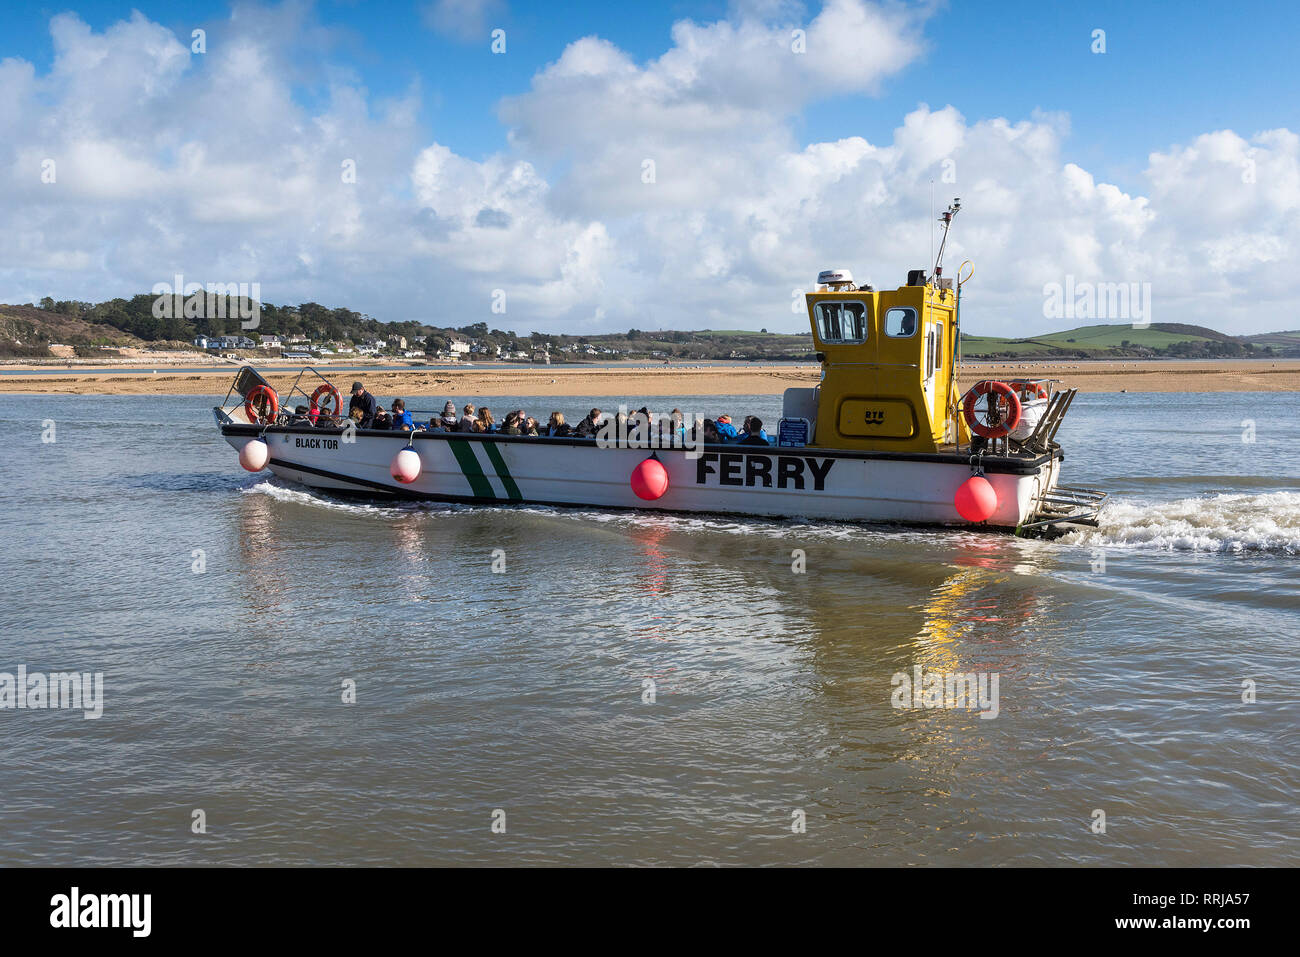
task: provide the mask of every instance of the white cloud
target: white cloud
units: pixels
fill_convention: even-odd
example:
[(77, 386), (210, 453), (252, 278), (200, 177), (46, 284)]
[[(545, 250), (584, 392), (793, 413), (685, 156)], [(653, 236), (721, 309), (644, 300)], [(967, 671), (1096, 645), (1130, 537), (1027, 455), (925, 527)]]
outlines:
[[(1151, 282), (1157, 321), (1199, 322), (1236, 333), (1296, 326), (1284, 267), (1300, 254), (1300, 137), (1285, 128), (1245, 136), (1225, 129), (1150, 155), (1140, 193), (1121, 191), (1070, 160), (1068, 117), (1052, 114), (968, 121), (955, 106), (914, 108), (881, 143), (854, 136), (801, 145), (793, 125), (807, 106), (832, 94), (870, 94), (921, 55), (924, 13), (854, 0), (834, 0), (808, 20), (785, 2), (737, 6), (724, 22), (675, 24), (671, 49), (643, 63), (599, 37), (578, 38), (499, 111), (510, 132), (510, 149), (478, 161), (459, 156), (418, 128), (418, 93), (381, 103), (331, 57), (337, 41), (304, 6), (238, 6), (229, 21), (210, 26), (206, 55), (137, 13), (97, 34), (71, 13), (51, 20), (56, 59), (47, 73), (15, 58), (0, 62), (0, 233), (0, 299), (103, 298), (145, 290), (179, 272), (196, 281), (259, 281), (267, 299), (348, 305), (384, 319), (416, 319), (458, 325), (480, 320), (509, 328), (802, 327), (790, 306), (793, 287), (808, 287), (820, 267), (847, 265), (879, 286), (895, 285), (930, 255), (932, 180), (937, 206), (960, 194), (965, 205), (948, 250), (949, 273), (967, 256), (978, 265), (963, 312), (964, 325), (993, 333), (1038, 332), (1058, 324), (1042, 318), (1042, 285), (1063, 280)], [(323, 106), (306, 107), (294, 94), (305, 78), (330, 92)], [(507, 315), (491, 314), (492, 290), (507, 291)], [(40, 182), (46, 159), (56, 161), (57, 183)], [(795, 28), (806, 30), (806, 53), (790, 48)], [(343, 162), (355, 162), (356, 183), (342, 182)]]

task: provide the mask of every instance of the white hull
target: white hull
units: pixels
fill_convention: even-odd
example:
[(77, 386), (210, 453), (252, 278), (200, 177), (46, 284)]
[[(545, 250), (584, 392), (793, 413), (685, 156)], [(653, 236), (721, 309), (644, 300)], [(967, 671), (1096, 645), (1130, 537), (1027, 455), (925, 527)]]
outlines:
[[(361, 493), (484, 503), (524, 502), (541, 504), (936, 525), (970, 525), (954, 509), (954, 494), (973, 472), (964, 455), (903, 456), (803, 448), (769, 448), (737, 445), (707, 446), (696, 458), (680, 449), (654, 451), (669, 473), (669, 490), (657, 501), (642, 501), (630, 488), (631, 471), (653, 451), (636, 448), (599, 448), (592, 442), (420, 432), (411, 443), (422, 463), (417, 481), (402, 485), (389, 474), (393, 457), (408, 443), (405, 433), (359, 433), (349, 443), (335, 430), (270, 428), (263, 433), (271, 453), (270, 470), (277, 476), (312, 487)], [(986, 525), (1013, 529), (1032, 519), (1040, 495), (1057, 484), (1060, 462), (1057, 456), (1042, 456), (1037, 460), (985, 461), (986, 477), (997, 491), (998, 507)], [(239, 450), (262, 430), (252, 426), (228, 424), (222, 430), (231, 446)]]

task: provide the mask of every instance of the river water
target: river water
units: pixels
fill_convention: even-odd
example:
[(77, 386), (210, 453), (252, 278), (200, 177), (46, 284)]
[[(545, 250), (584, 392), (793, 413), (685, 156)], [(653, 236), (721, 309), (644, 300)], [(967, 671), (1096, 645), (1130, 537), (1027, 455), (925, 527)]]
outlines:
[[(1191, 865), (1299, 863), (1300, 426), (1295, 395), (1081, 395), (1058, 436), (1067, 450), (1065, 481), (1112, 491), (1101, 528), (1047, 543), (994, 534), (516, 507), (393, 506), (331, 497), (244, 472), (211, 423), (212, 398), (0, 396), (4, 600), (0, 612), (0, 673), (102, 672), (102, 717), (68, 709), (0, 709), (4, 864), (494, 864)], [(897, 680), (930, 672), (997, 677), (996, 713), (898, 700)], [(778, 415), (778, 397), (682, 398), (685, 412)], [(488, 405), (576, 415), (610, 400), (494, 397)], [(443, 396), (409, 403), (440, 410)]]

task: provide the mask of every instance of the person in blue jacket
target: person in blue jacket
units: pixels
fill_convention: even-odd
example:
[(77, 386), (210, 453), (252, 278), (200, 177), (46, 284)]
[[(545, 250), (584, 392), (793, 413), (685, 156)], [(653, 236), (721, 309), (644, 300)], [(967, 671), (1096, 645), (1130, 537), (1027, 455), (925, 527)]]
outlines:
[(405, 410), (404, 400), (400, 399), (395, 399), (391, 406), (392, 416), (392, 429), (410, 432), (415, 430), (415, 425), (410, 413)]
[(730, 415), (724, 414), (717, 417), (715, 421), (715, 425), (718, 432), (724, 442), (733, 442), (738, 440), (740, 435), (737, 429), (732, 425)]

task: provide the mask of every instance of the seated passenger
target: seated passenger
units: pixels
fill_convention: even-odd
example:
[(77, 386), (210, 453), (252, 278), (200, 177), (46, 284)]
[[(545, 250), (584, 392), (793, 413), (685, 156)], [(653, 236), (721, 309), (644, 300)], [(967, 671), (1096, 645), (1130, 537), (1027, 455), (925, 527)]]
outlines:
[(713, 419), (706, 418), (703, 422), (703, 442), (710, 444), (722, 443), (722, 438)]
[(391, 428), (406, 432), (411, 432), (416, 431), (416, 427), (411, 415), (405, 408), (404, 400), (396, 398), (392, 404), (392, 423)]
[(724, 414), (717, 417), (716, 422), (716, 431), (721, 437), (721, 441), (736, 441), (739, 437), (739, 433), (735, 427), (731, 423), (730, 415)]
[(562, 412), (554, 411), (551, 415), (546, 426), (545, 435), (550, 436), (558, 436), (562, 437), (572, 435), (573, 429), (566, 424), (565, 417)]
[(473, 432), (476, 419), (475, 415), (476, 411), (475, 406), (471, 403), (467, 403), (463, 408), (464, 413), (458, 424), (457, 431), (462, 432)]
[(588, 415), (578, 425), (575, 430), (575, 434), (579, 437), (593, 437), (599, 429), (603, 415), (598, 408), (593, 408)]
[(519, 425), (519, 413), (515, 411), (510, 411), (506, 416), (500, 429), (500, 434), (507, 435), (521, 435), (522, 431)]
[(388, 430), (392, 428), (393, 418), (387, 410), (380, 406), (376, 411), (369, 428), (377, 430)]
[(533, 416), (526, 417), (522, 426), (522, 431), (525, 436), (538, 437), (539, 431), (538, 422)]
[(458, 421), (454, 404), (452, 401), (448, 400), (445, 404), (442, 413), (440, 417), (431, 421), (431, 427), (448, 431), (455, 431), (457, 427)]
[(630, 437), (635, 436), (638, 441), (650, 438), (654, 420), (647, 407), (643, 407), (628, 416), (626, 426)]
[(671, 435), (675, 437), (684, 437), (686, 430), (684, 420), (684, 416), (680, 409), (674, 408), (671, 413), (669, 422), (670, 424)]
[(751, 445), (761, 445), (766, 446), (771, 444), (770, 440), (767, 434), (764, 430), (762, 421), (756, 416), (748, 418), (746, 435), (740, 440), (740, 444)]
[(295, 407), (292, 417), (290, 420), (290, 425), (295, 425), (310, 424), (309, 411), (309, 407), (305, 405), (299, 405)]
[(481, 407), (474, 428), (474, 432), (489, 433), (495, 433), (497, 429), (493, 415), (488, 407)]

